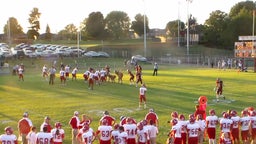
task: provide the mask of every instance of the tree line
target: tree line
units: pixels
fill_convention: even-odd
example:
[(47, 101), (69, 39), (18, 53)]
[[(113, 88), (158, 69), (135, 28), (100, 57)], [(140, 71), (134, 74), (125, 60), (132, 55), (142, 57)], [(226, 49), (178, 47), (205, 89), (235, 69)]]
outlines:
[[(255, 12), (255, 3), (252, 1), (246, 1), (235, 4), (228, 13), (218, 10), (211, 12), (209, 17), (204, 24), (198, 24), (196, 18), (192, 15), (188, 18), (188, 22), (184, 22), (179, 20), (168, 21), (165, 28), (166, 34), (163, 36), (168, 37), (184, 37), (189, 26), (190, 34), (199, 34), (199, 43), (204, 45), (217, 47), (227, 49), (233, 49), (234, 42), (238, 40), (238, 36), (252, 35), (253, 27), (253, 12)], [(80, 27), (76, 27), (73, 23), (69, 24), (62, 30), (57, 33), (54, 37), (55, 39), (64, 40), (77, 40), (77, 32), (81, 33), (81, 40), (106, 40), (129, 39), (131, 35), (135, 33), (139, 36), (143, 36), (144, 32), (144, 19), (145, 21), (145, 28), (148, 33), (150, 29), (148, 25), (149, 21), (146, 15), (137, 14), (134, 21), (131, 21), (127, 13), (120, 11), (111, 11), (105, 18), (101, 12), (93, 12), (81, 22)], [(25, 34), (22, 27), (19, 24), (16, 18), (10, 17), (4, 27), (4, 34), (6, 37), (9, 33), (13, 38), (22, 35), (26, 35), (28, 39), (38, 39), (40, 35), (39, 33), (40, 27), (40, 18), (41, 14), (38, 8), (33, 8), (29, 16), (29, 29)], [(49, 40), (53, 39), (53, 34), (51, 33), (50, 26), (47, 24), (45, 34), (41, 39)]]

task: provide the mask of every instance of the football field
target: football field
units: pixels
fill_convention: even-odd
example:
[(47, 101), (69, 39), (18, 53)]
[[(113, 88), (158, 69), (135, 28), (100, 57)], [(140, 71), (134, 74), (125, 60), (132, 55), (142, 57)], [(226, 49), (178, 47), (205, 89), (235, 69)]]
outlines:
[[(0, 129), (3, 134), (5, 126), (13, 126), (16, 135), (18, 135), (17, 128), (17, 122), (21, 119), (24, 112), (28, 112), (32, 121), (34, 126), (36, 126), (38, 131), (40, 126), (43, 122), (45, 116), (51, 117), (51, 125), (58, 121), (61, 122), (65, 131), (65, 137), (64, 144), (71, 144), (71, 129), (68, 123), (74, 111), (79, 111), (81, 119), (81, 114), (85, 114), (89, 116), (93, 119), (91, 126), (95, 132), (98, 127), (98, 122), (105, 110), (109, 111), (110, 115), (116, 118), (116, 122), (119, 122), (120, 116), (134, 117), (137, 121), (143, 120), (149, 109), (153, 108), (158, 115), (159, 119), (159, 133), (157, 139), (157, 144), (164, 144), (171, 126), (166, 122), (170, 120), (170, 113), (176, 111), (180, 114), (184, 114), (188, 119), (188, 115), (194, 112), (197, 101), (200, 96), (206, 96), (208, 100), (207, 112), (210, 109), (214, 109), (219, 117), (222, 111), (226, 111), (230, 109), (235, 110), (239, 113), (245, 108), (256, 104), (255, 98), (256, 88), (255, 90), (256, 78), (255, 74), (251, 69), (247, 72), (239, 72), (235, 69), (220, 70), (216, 68), (188, 65), (169, 65), (159, 64), (158, 76), (152, 76), (153, 70), (153, 65), (148, 63), (147, 64), (141, 63), (143, 76), (143, 80), (146, 85), (148, 90), (146, 95), (147, 101), (147, 109), (138, 109), (139, 99), (139, 88), (134, 85), (130, 85), (126, 66), (124, 67), (122, 59), (102, 59), (75, 60), (71, 59), (62, 61), (64, 64), (68, 64), (72, 67), (79, 65), (78, 80), (71, 81), (71, 75), (65, 86), (60, 83), (59, 75), (56, 77), (54, 85), (49, 85), (47, 81), (42, 78), (41, 71), (44, 64), (51, 66), (52, 60), (44, 60), (22, 61), (25, 66), (24, 81), (18, 81), (18, 76), (10, 74), (0, 74), (0, 100), (1, 104), (0, 119)], [(84, 82), (82, 75), (88, 67), (92, 67), (96, 69), (100, 69), (106, 65), (110, 65), (112, 74), (114, 70), (119, 70), (124, 73), (123, 84), (118, 84), (116, 78), (116, 83), (108, 82), (99, 85), (95, 85), (93, 90), (88, 90), (88, 83)], [(222, 99), (216, 103), (214, 90), (216, 78), (220, 77), (224, 83), (224, 88), (223, 93), (227, 99)], [(10, 72), (14, 64), (20, 63), (20, 61), (10, 61)], [(57, 67), (61, 61), (57, 60)], [(135, 73), (133, 67), (131, 72)], [(59, 66), (56, 71), (59, 73)], [(98, 139), (94, 143), (98, 144)]]

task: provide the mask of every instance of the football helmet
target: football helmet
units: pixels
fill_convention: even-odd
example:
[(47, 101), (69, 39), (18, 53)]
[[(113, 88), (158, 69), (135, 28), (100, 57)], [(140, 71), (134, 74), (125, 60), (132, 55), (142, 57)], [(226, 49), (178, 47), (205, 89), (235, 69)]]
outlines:
[(119, 124), (115, 124), (114, 127), (114, 129), (119, 129), (120, 124), (119, 126)]
[(185, 120), (185, 116), (182, 114), (180, 114), (179, 117), (180, 120)]
[(13, 130), (12, 127), (9, 126), (5, 128), (5, 132), (8, 136), (9, 135), (13, 134)]
[(250, 116), (256, 116), (256, 111), (254, 110), (252, 111), (250, 111)]
[(212, 110), (209, 110), (209, 114), (212, 116), (216, 114), (214, 109), (210, 109)]
[(62, 126), (60, 122), (56, 122), (55, 125), (56, 128), (61, 128), (61, 126)]
[(234, 110), (231, 111), (231, 116), (236, 116), (237, 114), (238, 113)]
[(143, 125), (142, 122), (138, 122), (140, 123), (137, 123), (137, 126), (139, 130), (142, 130), (143, 129)]
[(177, 124), (178, 122), (178, 120), (176, 119), (172, 119), (171, 122), (173, 126)]
[(84, 133), (85, 132), (89, 130), (89, 125), (84, 125), (83, 128)]
[(190, 114), (189, 117), (189, 121), (190, 123), (194, 123), (195, 121), (196, 120), (194, 115), (192, 114)]
[(226, 113), (223, 113), (222, 117), (223, 115), (223, 118), (228, 118), (229, 117), (228, 113), (224, 112)]
[(248, 111), (244, 110), (242, 110), (241, 113), (242, 116), (244, 116), (248, 115)]
[(106, 119), (104, 119), (100, 122), (102, 122), (102, 125), (107, 125), (108, 123)]
[(171, 113), (171, 117), (174, 118), (178, 118), (178, 112), (175, 111)]

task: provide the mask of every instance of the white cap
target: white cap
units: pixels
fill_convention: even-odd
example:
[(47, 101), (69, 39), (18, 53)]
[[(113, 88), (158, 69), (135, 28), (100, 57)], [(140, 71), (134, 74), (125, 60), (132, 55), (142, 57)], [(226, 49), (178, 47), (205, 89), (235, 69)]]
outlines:
[(74, 111), (74, 115), (79, 115), (79, 112), (78, 111)]

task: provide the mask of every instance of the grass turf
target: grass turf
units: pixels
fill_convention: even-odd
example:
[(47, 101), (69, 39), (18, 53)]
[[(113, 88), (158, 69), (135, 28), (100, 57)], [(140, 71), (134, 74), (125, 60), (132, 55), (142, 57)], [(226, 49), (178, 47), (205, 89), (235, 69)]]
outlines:
[[(25, 111), (29, 112), (31, 120), (38, 130), (46, 115), (51, 117), (51, 121), (52, 127), (57, 120), (62, 123), (66, 135), (64, 143), (67, 144), (71, 143), (71, 130), (68, 122), (72, 116), (75, 110), (88, 115), (94, 119), (91, 126), (96, 132), (98, 125), (98, 121), (102, 115), (103, 111), (108, 110), (112, 116), (114, 116), (118, 122), (121, 115), (134, 117), (138, 121), (142, 120), (149, 109), (138, 109), (138, 94), (139, 88), (129, 84), (129, 77), (121, 59), (80, 59), (77, 61), (80, 67), (77, 81), (73, 81), (69, 80), (65, 86), (61, 85), (58, 77), (55, 79), (56, 83), (52, 86), (41, 77), (41, 69), (44, 64), (51, 65), (52, 60), (41, 60), (22, 60), (26, 67), (24, 76), (25, 82), (19, 81), (17, 76), (7, 75), (0, 75), (0, 100), (1, 104), (0, 119), (0, 130), (4, 132), (3, 128), (9, 125), (13, 127), (17, 136), (17, 123)], [(255, 93), (255, 74), (251, 71), (238, 73), (235, 69), (227, 70), (219, 70), (214, 68), (177, 65), (159, 65), (159, 69), (158, 76), (152, 76), (153, 69), (153, 65), (147, 64), (141, 64), (143, 69), (143, 79), (146, 84), (148, 89), (147, 96), (147, 108), (154, 108), (159, 118), (159, 134), (157, 139), (157, 143), (161, 144), (165, 143), (170, 126), (167, 122), (170, 118), (170, 113), (174, 111), (185, 114), (187, 119), (189, 114), (195, 111), (194, 106), (201, 95), (207, 96), (208, 100), (208, 105), (207, 110), (214, 108), (219, 116), (221, 112), (229, 109), (233, 109), (239, 112), (246, 107), (255, 105), (254, 97)], [(106, 64), (110, 65), (112, 71), (118, 69), (124, 72), (123, 84), (111, 83), (105, 83), (100, 86), (96, 85), (94, 90), (88, 90), (88, 85), (83, 80), (82, 74), (89, 65), (98, 68), (105, 66)], [(218, 103), (215, 102), (215, 95), (213, 89), (215, 85), (215, 81), (218, 76), (224, 81), (224, 94), (227, 98)], [(71, 59), (63, 59), (64, 64), (69, 64), (74, 67), (75, 60)], [(11, 66), (22, 61), (9, 61)]]

